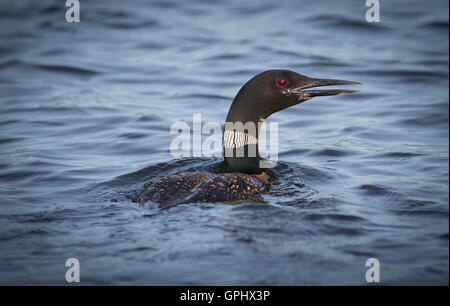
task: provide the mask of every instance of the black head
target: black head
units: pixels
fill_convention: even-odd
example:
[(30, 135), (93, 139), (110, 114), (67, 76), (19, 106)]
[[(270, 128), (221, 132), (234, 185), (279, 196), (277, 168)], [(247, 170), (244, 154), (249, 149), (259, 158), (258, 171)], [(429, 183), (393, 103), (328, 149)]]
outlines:
[(228, 114), (226, 121), (231, 122), (239, 121), (244, 123), (250, 121), (255, 122), (262, 121), (274, 113), (300, 103), (308, 100), (316, 96), (323, 96), (336, 95), (357, 92), (354, 90), (305, 90), (312, 87), (349, 84), (361, 84), (357, 82), (329, 79), (318, 79), (305, 76), (289, 70), (269, 70), (257, 75), (247, 82), (241, 89), (235, 98)]

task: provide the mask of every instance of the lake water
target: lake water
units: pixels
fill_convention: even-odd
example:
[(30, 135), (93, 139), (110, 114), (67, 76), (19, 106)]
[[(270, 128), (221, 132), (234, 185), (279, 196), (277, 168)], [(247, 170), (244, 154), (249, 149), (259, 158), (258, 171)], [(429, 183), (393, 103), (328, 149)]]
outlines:
[[(366, 259), (373, 257), (379, 259), (381, 284), (449, 284), (449, 28), (448, 1), (381, 1), (381, 23), (366, 23), (364, 1), (131, 1), (81, 1), (80, 23), (66, 23), (64, 1), (1, 0), (0, 13), (0, 284), (65, 284), (66, 260), (75, 256), (81, 264), (81, 284), (224, 285), (365, 285)], [(202, 121), (224, 121), (232, 99), (242, 85), (257, 73), (274, 68), (289, 69), (313, 77), (346, 79), (363, 83), (358, 94), (317, 98), (274, 115), (268, 120), (279, 124), (279, 163), (271, 172), (271, 189), (263, 195), (264, 202), (235, 205), (216, 203), (182, 205), (163, 211), (150, 204), (142, 206), (132, 202), (144, 184), (168, 174), (192, 170), (214, 169), (222, 162), (220, 158), (173, 158), (168, 148), (175, 135), (168, 134), (171, 125), (181, 119), (191, 124), (193, 113), (201, 113)]]

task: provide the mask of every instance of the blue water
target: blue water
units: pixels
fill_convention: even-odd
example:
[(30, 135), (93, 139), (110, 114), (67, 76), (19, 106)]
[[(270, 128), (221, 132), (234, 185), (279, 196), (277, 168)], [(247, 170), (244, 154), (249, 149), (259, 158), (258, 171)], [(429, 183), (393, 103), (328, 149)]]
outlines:
[[(366, 260), (371, 257), (379, 259), (381, 284), (447, 284), (449, 277), (449, 52), (448, 1), (381, 1), (381, 23), (366, 23), (364, 1), (127, 1), (81, 1), (81, 23), (66, 23), (64, 1), (1, 0), (0, 5), (0, 284), (65, 284), (66, 258), (77, 257), (81, 266), (81, 284), (220, 285), (365, 285)], [(201, 113), (203, 121), (223, 122), (234, 95), (245, 82), (259, 72), (276, 68), (290, 69), (312, 77), (336, 78), (362, 82), (361, 93), (334, 97), (320, 97), (273, 115), (269, 121), (279, 123), (279, 163), (271, 173), (271, 189), (263, 195), (264, 202), (235, 205), (216, 203), (182, 205), (166, 210), (131, 202), (145, 183), (172, 173), (218, 167), (220, 158), (173, 158), (168, 148), (175, 135), (168, 134), (172, 123), (182, 119), (191, 124), (193, 113)]]

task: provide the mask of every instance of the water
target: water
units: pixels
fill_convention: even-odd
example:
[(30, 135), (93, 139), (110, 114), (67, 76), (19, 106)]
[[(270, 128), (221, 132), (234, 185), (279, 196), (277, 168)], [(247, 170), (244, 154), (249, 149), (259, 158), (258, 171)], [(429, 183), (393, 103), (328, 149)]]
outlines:
[[(449, 116), (448, 1), (381, 1), (381, 23), (366, 23), (364, 1), (228, 1), (117, 1), (81, 1), (81, 23), (66, 24), (64, 1), (36, 1), (2, 0), (0, 6), (0, 284), (65, 284), (66, 258), (77, 257), (81, 264), (81, 284), (260, 285), (365, 284), (366, 258), (377, 257), (381, 266), (381, 284), (448, 284)], [(220, 158), (194, 158), (174, 159), (169, 152), (171, 124), (178, 120), (192, 121), (192, 113), (201, 113), (203, 121), (223, 122), (232, 100), (242, 84), (262, 70), (284, 67), (312, 77), (348, 79), (364, 83), (359, 94), (318, 98), (271, 116), (270, 121), (279, 123), (279, 164), (271, 173), (271, 189), (263, 196), (265, 203), (183, 205), (162, 211), (150, 205), (140, 206), (131, 201), (147, 182), (174, 172), (218, 167)]]

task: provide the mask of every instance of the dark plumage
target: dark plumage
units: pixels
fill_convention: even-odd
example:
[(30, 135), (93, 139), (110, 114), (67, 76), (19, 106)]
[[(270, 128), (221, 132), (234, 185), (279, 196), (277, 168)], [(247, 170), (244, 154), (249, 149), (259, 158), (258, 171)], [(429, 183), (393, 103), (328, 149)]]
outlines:
[[(233, 202), (243, 200), (257, 199), (260, 192), (264, 190), (267, 182), (267, 175), (261, 165), (261, 160), (258, 150), (259, 123), (263, 122), (267, 117), (276, 112), (308, 100), (316, 96), (335, 95), (356, 92), (352, 90), (304, 90), (312, 87), (347, 84), (360, 84), (356, 82), (328, 79), (315, 79), (287, 70), (269, 70), (254, 77), (243, 86), (236, 96), (227, 115), (223, 141), (226, 172), (218, 174), (207, 172), (191, 172), (169, 175), (147, 185), (136, 201), (143, 203), (150, 201), (157, 203), (163, 208), (185, 203), (206, 202)], [(247, 128), (239, 130), (233, 123), (253, 123), (257, 128), (253, 130)], [(237, 150), (242, 150), (243, 156), (238, 155)], [(231, 123), (231, 127), (226, 125)]]
[(201, 171), (203, 172), (188, 172), (166, 176), (147, 186), (136, 201), (143, 203), (149, 201), (159, 203), (159, 207), (164, 208), (185, 203), (212, 202), (234, 202), (242, 200), (255, 199), (259, 199), (259, 192), (264, 191), (264, 186), (267, 181), (267, 175), (263, 174), (257, 175), (251, 175), (243, 173), (228, 173), (216, 174)]

